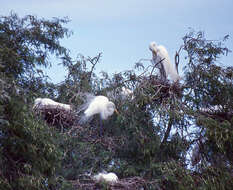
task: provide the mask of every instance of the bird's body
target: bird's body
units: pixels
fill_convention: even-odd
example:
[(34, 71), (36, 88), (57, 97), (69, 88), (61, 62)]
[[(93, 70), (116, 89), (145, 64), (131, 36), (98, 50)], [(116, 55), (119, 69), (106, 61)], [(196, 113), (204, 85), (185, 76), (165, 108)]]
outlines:
[(116, 183), (118, 180), (118, 178), (116, 174), (111, 172), (109, 173), (100, 173), (96, 175), (93, 177), (95, 181), (96, 180), (98, 182), (103, 182), (112, 183)]
[(59, 109), (65, 109), (63, 110), (69, 111), (71, 110), (71, 106), (67, 104), (64, 104), (60, 103), (48, 98), (37, 98), (36, 100), (35, 98), (33, 109), (42, 109), (46, 107), (52, 108), (54, 109), (58, 108)]
[(115, 109), (115, 104), (108, 99), (107, 97), (103, 96), (95, 96), (90, 102), (87, 109), (86, 109), (84, 113), (86, 118), (88, 118), (96, 114), (100, 114), (101, 119), (105, 120), (114, 113)]
[(122, 86), (121, 91), (120, 93), (122, 97), (131, 97), (131, 99), (134, 99), (133, 92), (133, 91), (127, 88), (123, 87)]
[[(163, 64), (158, 64), (158, 68), (160, 69), (160, 74), (161, 72), (162, 78), (166, 79), (168, 76), (169, 75), (172, 81), (176, 82), (177, 81), (180, 79), (180, 76), (179, 76), (177, 71), (173, 64), (171, 64), (171, 61), (168, 53), (165, 47), (161, 45), (156, 45), (156, 43), (155, 42), (151, 42), (149, 46), (149, 48), (152, 52), (153, 60), (155, 63), (155, 64), (160, 62)], [(162, 71), (164, 68), (165, 73), (162, 73)], [(163, 68), (160, 67), (164, 66), (163, 67)]]

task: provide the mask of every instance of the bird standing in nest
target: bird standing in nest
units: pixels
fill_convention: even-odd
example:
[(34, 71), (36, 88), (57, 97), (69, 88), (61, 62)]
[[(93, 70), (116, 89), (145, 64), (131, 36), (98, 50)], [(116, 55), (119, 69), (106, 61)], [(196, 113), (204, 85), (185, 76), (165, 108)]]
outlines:
[(84, 114), (85, 115), (81, 118), (80, 123), (83, 123), (87, 121), (93, 116), (97, 114), (101, 115), (100, 116), (100, 128), (102, 125), (101, 120), (107, 120), (114, 112), (118, 113), (118, 111), (117, 111), (114, 103), (110, 101), (109, 100), (107, 97), (101, 95), (97, 96), (92, 96), (90, 95), (86, 98), (88, 99), (86, 104), (83, 105), (81, 109), (85, 109)]
[(101, 119), (104, 120), (105, 120), (114, 113), (114, 111), (118, 112), (117, 111), (115, 107), (115, 104), (108, 99), (107, 97), (103, 96), (95, 96), (89, 103), (89, 105), (87, 109), (86, 108), (85, 113), (84, 111), (85, 117), (89, 118), (94, 115), (96, 114), (100, 114)]
[(113, 184), (117, 182), (118, 182), (118, 178), (116, 174), (112, 172), (108, 173), (98, 173), (97, 175), (93, 176), (93, 179), (98, 182), (104, 182), (108, 183)]
[(155, 64), (157, 64), (156, 67), (159, 68), (161, 77), (161, 78), (164, 82), (166, 80), (168, 76), (170, 77), (172, 81), (176, 82), (180, 80), (180, 77), (178, 73), (178, 64), (176, 64), (176, 69), (172, 63), (171, 65), (171, 61), (167, 51), (165, 47), (161, 45), (157, 45), (155, 42), (151, 42), (149, 46), (149, 48), (152, 52), (152, 53), (153, 58), (152, 59)]
[(72, 107), (71, 109), (71, 105), (60, 103), (48, 98), (36, 98), (34, 102), (33, 109), (42, 109), (47, 107), (51, 109), (59, 109), (67, 111), (71, 111)]

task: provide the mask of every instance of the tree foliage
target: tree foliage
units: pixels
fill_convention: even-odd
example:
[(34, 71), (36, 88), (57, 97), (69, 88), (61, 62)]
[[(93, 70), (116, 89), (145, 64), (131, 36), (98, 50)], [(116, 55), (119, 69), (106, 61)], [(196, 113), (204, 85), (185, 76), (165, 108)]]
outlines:
[(0, 86), (1, 90), (0, 97), (0, 122), (1, 126), (0, 133), (0, 153), (1, 157), (0, 164), (0, 183), (1, 189), (56, 189), (59, 185), (59, 181), (56, 172), (62, 157), (62, 151), (57, 144), (56, 139), (58, 138), (56, 133), (52, 130), (43, 122), (39, 120), (33, 115), (31, 110), (32, 106), (30, 103), (33, 95), (37, 95), (49, 92), (49, 88), (46, 78), (37, 66), (48, 66), (50, 63), (48, 57), (50, 53), (56, 53), (57, 56), (66, 56), (67, 50), (59, 44), (59, 39), (64, 37), (68, 33), (67, 29), (61, 26), (68, 21), (65, 19), (56, 19), (49, 21), (42, 19), (38, 19), (34, 16), (29, 15), (23, 18), (19, 18), (14, 12), (9, 17), (0, 17)]

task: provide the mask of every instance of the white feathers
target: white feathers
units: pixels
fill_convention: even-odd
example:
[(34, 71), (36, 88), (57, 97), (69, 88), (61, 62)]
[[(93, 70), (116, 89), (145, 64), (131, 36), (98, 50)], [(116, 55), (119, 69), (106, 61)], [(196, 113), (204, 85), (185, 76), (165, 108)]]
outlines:
[[(170, 79), (175, 82), (179, 80), (180, 78), (180, 76), (178, 74), (177, 70), (176, 70), (174, 65), (170, 63), (172, 62), (171, 61), (167, 51), (165, 47), (161, 45), (156, 45), (156, 43), (155, 42), (151, 42), (149, 46), (149, 48), (152, 52), (153, 60), (155, 64), (160, 62), (161, 60), (164, 69), (165, 71), (165, 77), (167, 78), (169, 74)], [(160, 70), (161, 73), (161, 68), (159, 68)], [(160, 65), (159, 63), (158, 68)]]
[(122, 86), (121, 91), (120, 93), (122, 97), (131, 97), (131, 100), (134, 99), (133, 91), (127, 88), (123, 87)]
[(133, 100), (135, 97), (132, 90), (130, 90), (130, 89), (123, 86), (124, 87), (120, 87), (110, 91), (107, 91), (107, 96), (111, 98), (112, 99), (117, 100), (121, 99), (125, 100), (126, 99)]
[(103, 96), (96, 96), (91, 100), (90, 101), (88, 107), (85, 111), (84, 113), (86, 118), (88, 118), (96, 114), (100, 114), (101, 119), (105, 120), (114, 113), (115, 109), (115, 104), (108, 99), (107, 97)]
[(127, 88), (123, 87), (122, 88), (121, 95), (126, 96), (128, 96), (132, 94), (133, 92)]
[(118, 178), (116, 174), (111, 172), (109, 173), (100, 173), (94, 176), (93, 177), (94, 180), (98, 182), (105, 182), (110, 183), (112, 184), (117, 182), (118, 180)]
[(47, 98), (37, 98), (36, 100), (35, 98), (33, 109), (42, 109), (46, 107), (48, 107), (54, 109), (59, 108), (57, 109), (62, 109), (67, 111), (71, 111), (71, 106), (67, 104), (64, 104), (56, 102), (54, 100)]

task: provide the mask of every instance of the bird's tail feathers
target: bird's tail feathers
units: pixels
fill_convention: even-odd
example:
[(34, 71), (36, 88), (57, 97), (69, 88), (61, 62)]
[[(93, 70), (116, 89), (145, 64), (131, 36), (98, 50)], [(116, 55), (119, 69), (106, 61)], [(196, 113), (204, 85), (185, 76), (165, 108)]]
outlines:
[(84, 114), (83, 114), (78, 122), (79, 125), (82, 125), (86, 123), (90, 120), (91, 120), (92, 117), (88, 117)]

